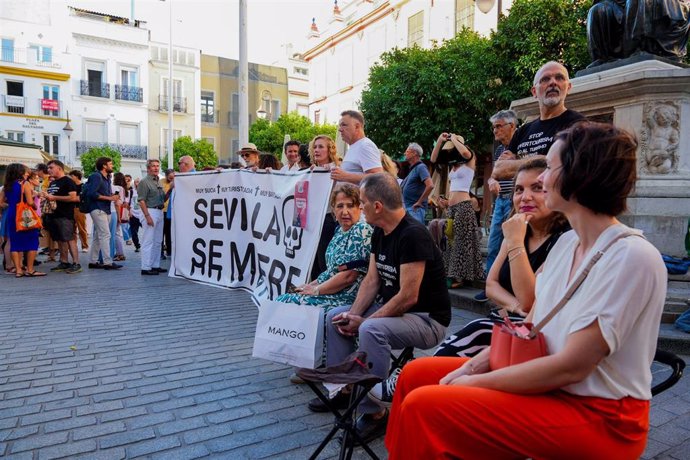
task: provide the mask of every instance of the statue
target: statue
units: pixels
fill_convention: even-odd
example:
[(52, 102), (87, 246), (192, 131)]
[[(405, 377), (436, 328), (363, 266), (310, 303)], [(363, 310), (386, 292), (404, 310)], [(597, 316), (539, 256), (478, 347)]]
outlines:
[(641, 150), (644, 169), (653, 174), (668, 174), (677, 171), (679, 141), (680, 137), (679, 116), (679, 109), (675, 103), (669, 101), (656, 104), (649, 103), (645, 105), (644, 112), (645, 125), (641, 134)]
[(689, 30), (690, 8), (690, 0), (594, 0), (594, 4), (589, 11), (587, 25), (588, 44), (592, 62), (587, 68), (593, 67), (615, 60), (630, 57), (644, 52), (675, 61), (681, 61), (686, 55)]

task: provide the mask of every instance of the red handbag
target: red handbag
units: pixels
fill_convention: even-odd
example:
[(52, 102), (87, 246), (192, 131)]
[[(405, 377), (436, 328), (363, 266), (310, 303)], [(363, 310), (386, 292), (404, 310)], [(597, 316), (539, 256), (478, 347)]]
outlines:
[(627, 231), (618, 235), (603, 248), (596, 252), (588, 264), (566, 292), (563, 298), (541, 322), (535, 326), (528, 322), (514, 323), (509, 320), (505, 308), (500, 312), (503, 317), (503, 323), (494, 323), (492, 331), (489, 359), (489, 364), (491, 371), (518, 364), (548, 355), (546, 340), (541, 330), (565, 305), (584, 281), (594, 265), (613, 244), (620, 239), (629, 236), (643, 236), (637, 233)]
[(22, 200), (16, 206), (16, 217), (15, 221), (16, 227), (16, 231), (26, 231), (43, 228), (42, 222), (40, 217), (34, 208), (29, 205), (25, 200), (22, 193)]

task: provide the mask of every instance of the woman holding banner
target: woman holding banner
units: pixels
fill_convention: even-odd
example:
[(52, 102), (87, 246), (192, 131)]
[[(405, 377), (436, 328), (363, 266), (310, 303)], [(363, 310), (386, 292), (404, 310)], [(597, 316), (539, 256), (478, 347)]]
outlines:
[(296, 287), (294, 293), (286, 293), (275, 299), (279, 302), (318, 306), (327, 311), (336, 306), (348, 305), (353, 303), (362, 280), (366, 272), (370, 256), (372, 228), (365, 222), (360, 220), (360, 200), (358, 188), (350, 184), (342, 184), (331, 193), (330, 204), (336, 221), (339, 225), (325, 252), (327, 267), (315, 280), (310, 283)]

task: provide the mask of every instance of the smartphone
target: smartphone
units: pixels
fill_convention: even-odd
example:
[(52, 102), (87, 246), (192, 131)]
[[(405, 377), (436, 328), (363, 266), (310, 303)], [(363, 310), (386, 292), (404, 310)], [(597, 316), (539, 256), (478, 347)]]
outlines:
[(333, 321), (332, 323), (333, 325), (342, 326), (349, 324), (350, 320), (346, 318), (341, 318), (341, 319)]

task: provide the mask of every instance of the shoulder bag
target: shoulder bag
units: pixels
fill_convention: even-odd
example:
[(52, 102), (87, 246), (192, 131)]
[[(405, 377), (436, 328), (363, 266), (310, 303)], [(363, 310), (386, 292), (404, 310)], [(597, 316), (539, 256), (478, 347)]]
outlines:
[[(492, 371), (549, 355), (546, 341), (541, 329), (561, 310), (574, 294), (584, 281), (593, 267), (610, 247), (620, 239), (630, 236), (642, 236), (634, 232), (626, 231), (617, 236), (604, 247), (595, 253), (591, 260), (566, 292), (563, 297), (547, 316), (535, 326), (530, 323), (513, 323), (504, 315), (503, 323), (494, 323), (492, 331), (489, 361), (489, 366)], [(505, 309), (502, 309), (502, 317), (505, 313)]]
[(27, 231), (37, 229), (43, 228), (41, 219), (34, 208), (26, 202), (23, 191), (21, 191), (21, 201), (16, 206), (16, 218), (15, 222), (17, 231)]

